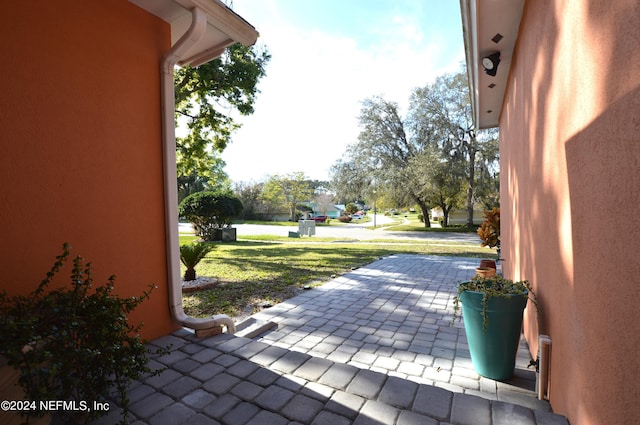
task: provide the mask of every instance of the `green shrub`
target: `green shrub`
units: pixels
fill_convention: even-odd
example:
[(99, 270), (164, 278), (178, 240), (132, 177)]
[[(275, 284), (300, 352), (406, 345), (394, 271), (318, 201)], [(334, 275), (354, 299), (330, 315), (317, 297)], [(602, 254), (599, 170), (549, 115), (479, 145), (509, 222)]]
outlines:
[(242, 202), (235, 196), (227, 192), (199, 192), (188, 196), (179, 204), (179, 214), (193, 224), (196, 234), (206, 241), (220, 240), (220, 229), (231, 226), (233, 219), (241, 214), (243, 207)]
[[(51, 290), (47, 287), (67, 260), (70, 253), (70, 245), (64, 244), (63, 251), (36, 290), (27, 296), (10, 296), (0, 292), (0, 353), (8, 359), (9, 364), (20, 370), (19, 383), (25, 391), (26, 399), (39, 405), (40, 401), (58, 400), (69, 401), (82, 408), (84, 403), (92, 403), (116, 392), (119, 396), (124, 419), (128, 412), (127, 387), (131, 381), (150, 371), (147, 365), (147, 349), (139, 334), (142, 325), (130, 325), (127, 318), (128, 314), (149, 297), (153, 289), (153, 285), (139, 297), (122, 298), (113, 293), (115, 277), (110, 277), (105, 285), (92, 288), (93, 281), (91, 265), (78, 256), (73, 261), (70, 287)], [(108, 412), (92, 409), (92, 405), (78, 411), (64, 411), (62, 415), (73, 415), (72, 422), (87, 422)], [(41, 416), (47, 412), (37, 410), (27, 412), (28, 415)], [(162, 354), (166, 350), (158, 350), (152, 354)]]
[(197, 243), (193, 244), (185, 244), (180, 246), (180, 259), (186, 269), (183, 279), (186, 281), (191, 281), (196, 279), (196, 274), (195, 267), (209, 252), (213, 250), (214, 246), (209, 244), (201, 243)]
[(356, 213), (359, 209), (358, 205), (352, 202), (353, 203), (348, 203), (345, 208), (346, 213), (348, 214), (352, 214)]

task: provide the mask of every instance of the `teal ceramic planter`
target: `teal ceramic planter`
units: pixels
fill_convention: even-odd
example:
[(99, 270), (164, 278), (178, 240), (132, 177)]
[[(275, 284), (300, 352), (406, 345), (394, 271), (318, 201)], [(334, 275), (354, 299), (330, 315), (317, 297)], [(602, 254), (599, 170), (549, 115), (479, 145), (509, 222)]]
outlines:
[(483, 333), (483, 310), (482, 303), (483, 293), (472, 291), (464, 291), (459, 296), (462, 307), (463, 319), (473, 365), (476, 371), (482, 376), (496, 380), (506, 380), (513, 376), (521, 331), (523, 314), (528, 298), (527, 294), (519, 295), (510, 295), (503, 297), (493, 297), (489, 299), (487, 310), (488, 326)]

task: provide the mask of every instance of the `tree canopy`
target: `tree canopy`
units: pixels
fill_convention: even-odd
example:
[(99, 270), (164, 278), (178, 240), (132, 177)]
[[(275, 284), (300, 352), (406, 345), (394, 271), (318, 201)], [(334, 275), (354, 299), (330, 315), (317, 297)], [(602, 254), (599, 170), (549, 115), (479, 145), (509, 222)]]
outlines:
[(468, 211), (467, 225), (472, 225), (474, 203), (481, 201), (485, 206), (497, 201), (495, 186), (498, 151), (497, 146), (497, 131), (477, 132), (473, 125), (466, 73), (463, 69), (457, 73), (443, 75), (430, 84), (414, 90), (410, 98), (408, 114), (403, 118), (397, 104), (376, 96), (363, 101), (359, 121), (361, 129), (357, 142), (348, 147), (344, 158), (336, 162), (332, 168), (332, 184), (342, 199), (372, 198), (371, 193), (393, 200), (398, 206), (417, 205), (425, 218), (425, 227), (429, 226), (428, 214), (432, 207), (439, 206), (445, 215), (445, 225), (450, 210), (465, 205)]
[[(367, 163), (371, 182), (374, 177), (377, 185), (384, 187), (400, 187), (404, 190), (395, 192), (398, 203), (404, 203), (409, 200), (419, 206), (424, 216), (428, 218), (429, 206), (428, 195), (425, 191), (419, 175), (423, 160), (427, 154), (427, 145), (424, 140), (410, 137), (405, 128), (405, 123), (398, 110), (398, 105), (394, 102), (388, 102), (380, 96), (364, 100), (359, 120), (362, 129), (358, 138), (357, 150), (351, 152), (358, 158), (354, 161), (363, 164)], [(429, 221), (425, 219), (425, 226), (429, 227)]]
[(310, 181), (306, 179), (303, 172), (295, 172), (284, 175), (273, 175), (265, 182), (262, 194), (263, 198), (275, 204), (285, 204), (289, 212), (291, 221), (296, 221), (296, 207), (302, 202), (311, 200), (313, 194), (313, 190), (310, 184)]
[[(472, 227), (474, 205), (478, 200), (476, 195), (482, 193), (481, 185), (491, 183), (478, 179), (477, 170), (479, 169), (489, 172), (496, 163), (498, 156), (497, 130), (477, 131), (472, 119), (471, 102), (466, 72), (462, 68), (459, 72), (440, 76), (433, 83), (414, 90), (410, 100), (410, 120), (413, 132), (420, 138), (429, 138), (441, 153), (445, 161), (451, 164), (456, 164), (455, 169), (462, 172), (465, 180), (466, 197), (465, 204), (467, 212), (467, 225)], [(487, 178), (486, 172), (482, 177)], [(482, 188), (486, 192), (487, 188)]]
[(251, 115), (254, 111), (253, 106), (259, 91), (257, 87), (259, 80), (266, 75), (266, 66), (271, 57), (266, 48), (250, 47), (237, 43), (226, 49), (222, 56), (197, 67), (186, 66), (175, 71), (176, 115), (177, 124), (185, 126), (188, 131), (186, 136), (177, 138), (177, 166), (178, 176), (199, 176), (208, 179), (214, 175), (214, 170), (221, 168), (219, 155), (231, 141), (232, 134), (239, 126), (233, 115)]

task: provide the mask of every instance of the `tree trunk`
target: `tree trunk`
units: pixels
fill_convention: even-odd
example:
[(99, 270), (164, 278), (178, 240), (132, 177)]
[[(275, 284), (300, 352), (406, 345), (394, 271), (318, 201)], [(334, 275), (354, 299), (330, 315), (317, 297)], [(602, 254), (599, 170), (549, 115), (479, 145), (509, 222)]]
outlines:
[(431, 227), (429, 217), (429, 209), (425, 203), (419, 200), (416, 200), (420, 208), (423, 215), (425, 228), (429, 228)]
[(196, 272), (194, 268), (187, 268), (187, 269), (184, 274), (183, 279), (185, 281), (191, 281), (196, 279)]
[(467, 210), (467, 222), (466, 226), (469, 228), (473, 227), (473, 215), (474, 211), (473, 198), (475, 179), (475, 159), (476, 153), (474, 149), (470, 149), (469, 154), (469, 167), (468, 184), (466, 204)]
[(451, 206), (448, 206), (442, 194), (440, 194), (438, 203), (443, 213), (443, 219), (442, 226), (443, 228), (448, 226), (449, 222), (449, 213), (451, 209)]
[(290, 219), (292, 222), (296, 222), (296, 205), (294, 204), (290, 204), (289, 208), (290, 210)]
[(448, 227), (449, 223), (449, 214), (450, 208), (442, 207), (441, 207), (443, 211), (443, 220), (442, 227)]

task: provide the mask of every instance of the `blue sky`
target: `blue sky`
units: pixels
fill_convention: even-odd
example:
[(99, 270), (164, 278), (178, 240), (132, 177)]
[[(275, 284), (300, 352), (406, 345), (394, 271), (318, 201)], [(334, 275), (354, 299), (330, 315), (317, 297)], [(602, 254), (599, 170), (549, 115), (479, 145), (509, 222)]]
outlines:
[(444, 73), (457, 71), (464, 58), (459, 2), (455, 0), (233, 0), (233, 9), (261, 32), (258, 44), (267, 46), (272, 56), (266, 75), (259, 85), (260, 90), (253, 115), (239, 118), (242, 126), (222, 155), (227, 164), (225, 170), (233, 181), (264, 181), (269, 175), (301, 171), (311, 179), (328, 180), (330, 166), (341, 157), (348, 145), (356, 142), (360, 131), (357, 120), (362, 100), (377, 95), (398, 103), (402, 111), (406, 110), (412, 89), (428, 84)]

